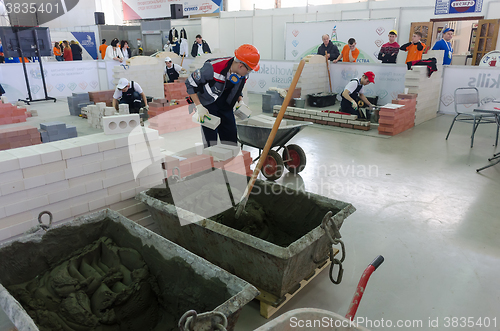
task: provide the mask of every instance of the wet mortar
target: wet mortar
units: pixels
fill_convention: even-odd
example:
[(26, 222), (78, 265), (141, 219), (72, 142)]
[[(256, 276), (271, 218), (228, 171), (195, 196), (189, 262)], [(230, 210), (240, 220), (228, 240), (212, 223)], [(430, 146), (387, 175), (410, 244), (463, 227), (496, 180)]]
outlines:
[[(120, 247), (110, 238), (103, 236), (85, 247), (73, 251), (64, 258), (53, 263), (48, 270), (25, 282), (13, 284), (12, 280), (26, 278), (26, 276), (9, 275), (6, 287), (9, 291), (21, 304), (42, 331), (69, 331), (176, 330), (179, 318), (187, 311), (193, 309), (200, 313), (213, 310), (231, 297), (224, 283), (216, 278), (207, 279), (195, 273), (191, 266), (180, 257), (166, 259), (153, 247), (141, 247), (142, 255), (136, 249)], [(22, 244), (16, 244), (2, 249), (0, 256), (5, 257), (19, 252)], [(18, 270), (20, 265), (13, 265), (18, 258), (4, 259), (5, 263), (2, 269)], [(127, 237), (117, 229), (113, 230), (122, 240)], [(139, 238), (126, 238), (137, 247)], [(34, 248), (30, 242), (26, 254)], [(64, 239), (58, 248), (64, 250)], [(45, 241), (45, 247), (55, 245)], [(94, 228), (93, 233), (99, 232)]]
[[(319, 225), (324, 215), (330, 210), (335, 214), (340, 211), (324, 201), (309, 196), (303, 192), (290, 195), (282, 194), (257, 195), (251, 194), (244, 210), (238, 219), (235, 218), (236, 208), (229, 208), (223, 212), (208, 218), (211, 220), (266, 241), (285, 248), (311, 231)], [(193, 206), (187, 210), (195, 213), (200, 206), (204, 206), (205, 210), (212, 201), (216, 201), (218, 196), (228, 195), (225, 190), (229, 190), (229, 185), (214, 184), (210, 187), (206, 185), (196, 192), (186, 197), (192, 204), (183, 201), (183, 205)], [(147, 195), (169, 204), (176, 205), (169, 188), (153, 188), (148, 191)], [(278, 186), (269, 183), (269, 193)], [(235, 196), (241, 196), (236, 190), (232, 189)], [(206, 195), (208, 190), (210, 194)]]

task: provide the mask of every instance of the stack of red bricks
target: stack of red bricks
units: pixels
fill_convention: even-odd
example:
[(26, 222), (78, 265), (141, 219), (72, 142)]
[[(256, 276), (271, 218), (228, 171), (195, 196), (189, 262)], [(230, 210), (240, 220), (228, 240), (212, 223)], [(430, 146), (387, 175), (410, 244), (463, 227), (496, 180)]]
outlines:
[(187, 92), (186, 85), (182, 82), (176, 81), (172, 83), (165, 83), (164, 86), (165, 98), (169, 100), (182, 100), (189, 96)]
[(88, 92), (90, 101), (96, 104), (100, 102), (105, 102), (107, 107), (112, 107), (112, 103), (113, 97), (115, 90), (105, 90), (107, 91), (102, 91)]
[(183, 157), (187, 157), (186, 159), (181, 161), (175, 157), (165, 156), (165, 162), (163, 163), (163, 167), (167, 172), (167, 177), (174, 175), (172, 174), (178, 175), (176, 171), (174, 173), (173, 170), (176, 167), (180, 169), (180, 174), (182, 178), (210, 169), (215, 168), (219, 169), (224, 168), (224, 170), (229, 171), (246, 176), (251, 176), (253, 172), (250, 168), (252, 161), (252, 159), (249, 151), (242, 151), (242, 154), (225, 161), (214, 161), (213, 157), (205, 154), (200, 155), (191, 154)]
[(21, 147), (34, 145), (42, 143), (41, 139), (40, 134), (37, 128), (32, 126), (19, 126), (19, 127), (4, 129), (0, 129), (0, 150), (4, 150)]
[(18, 107), (13, 105), (9, 103), (0, 103), (0, 125), (7, 124), (26, 122), (27, 114), (27, 109), (23, 107)]
[(400, 94), (397, 99), (393, 100), (392, 103), (381, 108), (379, 112), (379, 126), (378, 128), (379, 134), (393, 136), (412, 128), (415, 124), (416, 98), (416, 94)]
[[(149, 128), (157, 130), (161, 134), (180, 131), (200, 126), (200, 124), (192, 121), (192, 114), (189, 114), (189, 107), (186, 100), (179, 100), (176, 105), (169, 105), (168, 103), (150, 102), (148, 111), (149, 119)], [(165, 98), (160, 100), (166, 100)]]

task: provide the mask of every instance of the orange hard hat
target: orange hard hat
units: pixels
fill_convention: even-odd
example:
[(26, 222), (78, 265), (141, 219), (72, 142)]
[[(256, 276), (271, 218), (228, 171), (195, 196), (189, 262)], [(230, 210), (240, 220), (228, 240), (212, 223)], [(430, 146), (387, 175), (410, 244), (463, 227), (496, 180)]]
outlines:
[(236, 49), (234, 53), (235, 53), (235, 57), (239, 60), (244, 63), (254, 71), (258, 71), (260, 68), (259, 62), (260, 58), (260, 56), (259, 52), (255, 46), (248, 44), (243, 44)]

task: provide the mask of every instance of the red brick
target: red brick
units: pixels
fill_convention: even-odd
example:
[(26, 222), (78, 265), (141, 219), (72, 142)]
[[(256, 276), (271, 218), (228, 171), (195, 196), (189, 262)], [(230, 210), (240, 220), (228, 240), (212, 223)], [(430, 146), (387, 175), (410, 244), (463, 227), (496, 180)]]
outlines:
[(328, 122), (323, 120), (316, 120), (317, 125), (318, 124), (327, 125)]
[(398, 94), (398, 99), (416, 99), (418, 95), (418, 94), (413, 93), (409, 93), (407, 94)]
[(341, 123), (338, 122), (328, 121), (327, 124), (331, 126), (341, 127), (340, 126)]
[(352, 130), (353, 126), (352, 124), (341, 123), (340, 126), (346, 128), (351, 128)]
[(366, 131), (370, 130), (370, 127), (368, 126), (364, 126), (354, 125), (353, 128), (356, 129)]

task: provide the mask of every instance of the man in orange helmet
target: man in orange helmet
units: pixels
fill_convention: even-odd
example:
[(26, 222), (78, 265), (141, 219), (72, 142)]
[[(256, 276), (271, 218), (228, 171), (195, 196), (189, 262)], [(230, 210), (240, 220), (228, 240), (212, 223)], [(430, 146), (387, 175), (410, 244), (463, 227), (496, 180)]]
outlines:
[(194, 71), (185, 82), (188, 92), (196, 107), (197, 115), (199, 123), (204, 123), (205, 119), (211, 119), (209, 115), (215, 115), (221, 119), (220, 125), (215, 129), (211, 129), (202, 125), (202, 133), (205, 147), (217, 145), (217, 135), (223, 143), (237, 145), (237, 135), (235, 118), (233, 113), (233, 109), (236, 103), (242, 103), (242, 91), (250, 72), (259, 70), (259, 65), (260, 55), (256, 47), (245, 43), (236, 49), (234, 57), (228, 57), (211, 59), (206, 61), (202, 68)]

